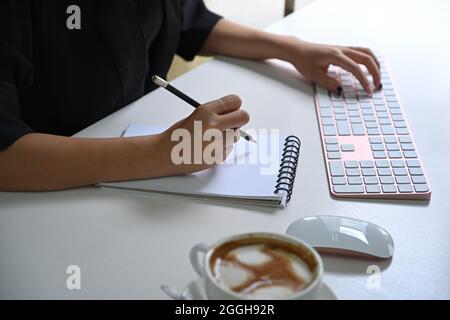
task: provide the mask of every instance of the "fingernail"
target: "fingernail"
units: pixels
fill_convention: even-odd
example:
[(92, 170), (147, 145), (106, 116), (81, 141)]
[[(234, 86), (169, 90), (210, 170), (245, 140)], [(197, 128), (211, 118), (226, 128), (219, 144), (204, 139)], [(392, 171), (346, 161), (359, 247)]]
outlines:
[(381, 90), (383, 87), (382, 83), (381, 82), (378, 88), (379, 89)]
[(342, 94), (343, 88), (340, 86), (338, 86), (335, 91), (335, 94), (339, 96)]

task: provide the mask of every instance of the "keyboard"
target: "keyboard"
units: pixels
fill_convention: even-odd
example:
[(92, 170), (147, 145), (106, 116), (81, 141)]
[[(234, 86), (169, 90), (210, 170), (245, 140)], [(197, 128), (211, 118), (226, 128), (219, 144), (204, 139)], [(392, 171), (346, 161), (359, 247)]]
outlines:
[[(330, 191), (334, 197), (361, 198), (407, 199), (428, 200), (431, 196), (431, 190), (411, 131), (408, 124), (405, 113), (383, 58), (379, 57), (383, 89), (374, 91), (372, 97), (365, 93), (358, 80), (345, 70), (331, 65), (329, 71), (331, 76), (338, 78), (342, 84), (342, 93), (330, 92), (323, 88), (315, 87), (315, 102), (328, 178)], [(363, 67), (365, 74), (371, 78), (367, 70)]]

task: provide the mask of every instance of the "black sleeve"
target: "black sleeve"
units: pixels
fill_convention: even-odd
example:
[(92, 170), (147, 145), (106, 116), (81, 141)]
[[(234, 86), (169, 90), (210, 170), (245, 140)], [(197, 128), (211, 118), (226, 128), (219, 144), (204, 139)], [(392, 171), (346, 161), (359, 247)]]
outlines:
[(32, 132), (32, 129), (23, 122), (20, 118), (20, 106), (18, 98), (18, 89), (30, 86), (32, 81), (32, 67), (30, 61), (26, 56), (29, 51), (31, 40), (28, 38), (30, 34), (30, 25), (29, 14), (27, 6), (27, 1), (0, 1), (0, 150), (4, 150), (25, 134)]
[(212, 29), (222, 17), (208, 10), (202, 0), (184, 0), (182, 3), (182, 31), (177, 53), (186, 60), (191, 60), (198, 54)]

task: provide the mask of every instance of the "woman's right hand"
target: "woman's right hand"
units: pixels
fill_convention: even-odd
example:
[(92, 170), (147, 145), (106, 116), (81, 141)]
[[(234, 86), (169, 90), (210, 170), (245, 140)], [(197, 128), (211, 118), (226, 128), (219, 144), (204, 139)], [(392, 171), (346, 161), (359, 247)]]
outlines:
[[(178, 122), (161, 134), (158, 139), (161, 147), (157, 153), (160, 158), (158, 162), (161, 163), (161, 176), (176, 175), (197, 172), (211, 167), (224, 161), (233, 149), (233, 145), (239, 138), (239, 128), (248, 123), (249, 119), (249, 114), (245, 111), (240, 109), (242, 102), (238, 96), (234, 95), (229, 95), (209, 102), (199, 107), (188, 117)], [(212, 154), (212, 158), (207, 156)]]

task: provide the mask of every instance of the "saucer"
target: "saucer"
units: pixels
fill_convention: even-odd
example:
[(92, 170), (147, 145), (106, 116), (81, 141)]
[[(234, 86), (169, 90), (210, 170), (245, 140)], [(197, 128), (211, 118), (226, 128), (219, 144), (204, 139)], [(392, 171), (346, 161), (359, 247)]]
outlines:
[[(178, 300), (208, 300), (205, 289), (205, 283), (203, 279), (199, 278), (198, 279), (191, 281), (178, 297)], [(337, 300), (337, 298), (333, 291), (323, 282), (317, 300)]]

